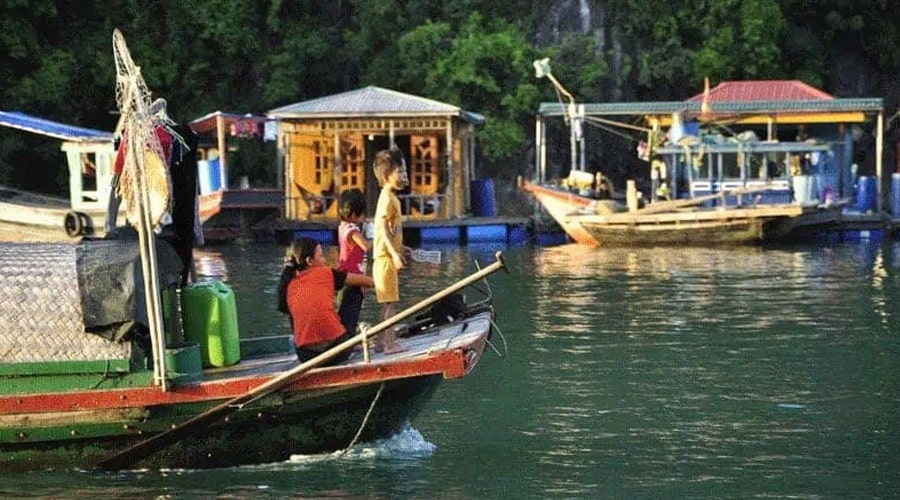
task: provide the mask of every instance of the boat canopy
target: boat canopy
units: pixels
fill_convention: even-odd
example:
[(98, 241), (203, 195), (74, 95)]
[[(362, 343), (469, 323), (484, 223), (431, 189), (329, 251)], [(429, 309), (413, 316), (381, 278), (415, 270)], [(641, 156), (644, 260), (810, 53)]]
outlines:
[[(259, 115), (231, 113), (219, 111), (215, 111), (191, 121), (189, 125), (197, 134), (205, 134), (210, 132), (216, 130), (218, 126), (226, 126), (233, 129), (233, 135), (242, 135), (241, 133), (248, 130), (259, 131), (259, 125), (267, 121), (267, 117)], [(252, 134), (243, 134), (246, 135), (254, 135)]]
[(12, 112), (0, 111), (0, 125), (72, 142), (113, 142), (114, 138), (113, 133), (92, 129), (64, 124), (18, 112)]

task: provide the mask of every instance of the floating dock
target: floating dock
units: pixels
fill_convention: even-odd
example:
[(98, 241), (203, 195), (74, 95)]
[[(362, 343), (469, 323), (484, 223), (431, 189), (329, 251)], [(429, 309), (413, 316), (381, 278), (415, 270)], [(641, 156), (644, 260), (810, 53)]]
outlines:
[[(533, 219), (525, 217), (466, 217), (442, 220), (407, 220), (403, 222), (404, 234), (404, 243), (411, 246), (434, 244), (447, 244), (464, 245), (490, 243), (519, 246), (534, 242), (536, 235)], [(313, 237), (323, 244), (337, 244), (337, 220), (294, 221), (280, 220), (269, 225), (266, 229), (271, 232), (276, 241), (284, 243), (295, 237), (304, 236)], [(263, 228), (258, 225), (254, 227), (258, 233)]]

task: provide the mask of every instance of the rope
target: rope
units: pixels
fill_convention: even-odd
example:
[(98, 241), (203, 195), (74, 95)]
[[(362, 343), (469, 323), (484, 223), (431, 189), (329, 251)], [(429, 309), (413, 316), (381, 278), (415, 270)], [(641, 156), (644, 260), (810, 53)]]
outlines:
[(491, 343), (489, 339), (485, 339), (487, 343), (496, 354), (502, 359), (508, 358), (508, 344), (503, 333), (492, 318), (490, 321), (491, 326), (496, 330), (502, 340), (504, 353), (502, 353)]
[(367, 423), (368, 420), (374, 408), (382, 393), (385, 386), (385, 382), (382, 382), (364, 417), (363, 421), (356, 434), (348, 446), (337, 454), (336, 458), (343, 456), (355, 445)]

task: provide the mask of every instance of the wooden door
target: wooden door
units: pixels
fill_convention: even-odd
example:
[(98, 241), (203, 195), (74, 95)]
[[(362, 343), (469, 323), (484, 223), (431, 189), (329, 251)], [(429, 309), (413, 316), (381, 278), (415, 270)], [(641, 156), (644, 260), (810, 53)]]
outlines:
[(334, 216), (334, 193), (334, 162), (333, 139), (325, 136), (302, 134), (293, 134), (290, 139), (289, 156), (289, 175), (290, 185), (288, 191), (290, 200), (288, 218), (297, 219), (305, 219), (318, 216)]
[(356, 188), (365, 193), (366, 189), (366, 180), (365, 157), (363, 142), (363, 136), (360, 134), (340, 138), (341, 169), (340, 180), (340, 191)]

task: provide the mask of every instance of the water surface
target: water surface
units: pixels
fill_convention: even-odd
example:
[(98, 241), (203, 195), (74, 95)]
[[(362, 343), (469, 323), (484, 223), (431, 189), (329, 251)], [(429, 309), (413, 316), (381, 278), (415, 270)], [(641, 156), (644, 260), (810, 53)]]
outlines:
[[(114, 474), (68, 471), (0, 476), (0, 496), (158, 497), (355, 498), (601, 498), (897, 497), (900, 486), (900, 388), (900, 243), (860, 242), (831, 247), (701, 249), (596, 250), (572, 245), (550, 248), (518, 248), (505, 251), (513, 273), (490, 278), (501, 333), (493, 341), (505, 359), (490, 353), (469, 378), (444, 383), (424, 413), (401, 435), (385, 442), (361, 444), (344, 455), (298, 456), (284, 463), (208, 471), (145, 471)], [(224, 277), (237, 293), (241, 336), (287, 333), (287, 322), (275, 312), (275, 288), (283, 249), (276, 246), (233, 245), (197, 252), (198, 267), (204, 275)], [(444, 249), (442, 265), (413, 264), (403, 279), (403, 296), (408, 304), (450, 284), (492, 260), (493, 246)], [(369, 297), (363, 319), (374, 319), (376, 305)]]

